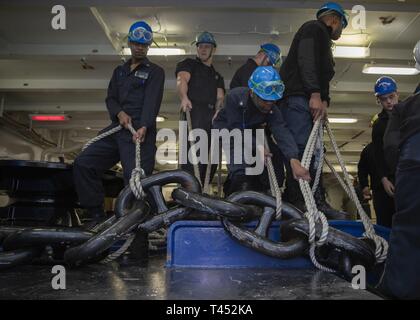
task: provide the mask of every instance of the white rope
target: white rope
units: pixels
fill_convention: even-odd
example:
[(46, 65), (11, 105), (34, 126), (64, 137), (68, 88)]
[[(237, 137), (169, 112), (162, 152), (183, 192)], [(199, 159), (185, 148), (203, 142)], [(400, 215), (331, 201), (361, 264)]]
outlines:
[(319, 136), (316, 142), (317, 146), (318, 153), (316, 155), (318, 159), (318, 165), (314, 181), (312, 187), (312, 193), (315, 194), (319, 184), (322, 172), (323, 165), (323, 161), (325, 157), (324, 149), (323, 134), (323, 129), (321, 125), (320, 128), (318, 132)]
[[(323, 213), (318, 210), (309, 182), (300, 178), (299, 183), (305, 203), (307, 210), (304, 215), (308, 222), (309, 229), (308, 240), (310, 247), (309, 253), (311, 261), (318, 269), (329, 272), (335, 272), (335, 270), (325, 267), (318, 262), (315, 255), (315, 249), (325, 244), (328, 236), (328, 228), (329, 228), (327, 219)], [(321, 120), (317, 120), (314, 125), (307, 143), (301, 162), (302, 166), (309, 170), (317, 141), (322, 140), (322, 125)], [(322, 227), (321, 234), (318, 241), (316, 241), (316, 222), (320, 222)], [(316, 178), (314, 183), (319, 183), (319, 177)], [(322, 169), (321, 164), (317, 167)], [(323, 154), (323, 145), (321, 151)]]
[[(190, 151), (193, 157), (193, 166), (194, 174), (198, 181), (199, 181), (200, 185), (202, 184), (201, 181), (200, 173), (198, 165), (197, 155), (196, 154), (195, 143), (191, 143)], [(185, 113), (186, 115), (188, 130), (188, 136), (193, 131), (190, 111), (187, 109)]]
[[(141, 180), (145, 175), (144, 171), (141, 167), (141, 144), (139, 140), (137, 138), (136, 142), (135, 159), (135, 168), (133, 169), (129, 183), (130, 183), (130, 187), (133, 193), (137, 199), (141, 199), (145, 197), (145, 193), (142, 187)], [(133, 135), (137, 132), (134, 129), (131, 125), (128, 125), (128, 128)]]
[[(279, 187), (277, 179), (272, 161), (271, 157), (267, 157), (266, 161), (266, 165), (270, 186), (271, 194), (275, 197), (276, 201), (276, 219), (279, 220), (281, 219), (282, 209), (282, 199), (280, 187)], [(264, 141), (264, 146), (267, 152), (271, 152), (268, 144), (267, 136), (265, 134)]]
[(364, 210), (358, 198), (353, 185), (350, 180), (350, 178), (346, 168), (340, 152), (328, 123), (326, 123), (325, 126), (333, 148), (343, 173), (345, 182), (348, 188), (344, 188), (351, 200), (353, 201), (357, 208), (358, 213), (362, 221), (365, 231), (364, 236), (365, 236), (373, 240), (375, 243), (376, 248), (375, 255), (378, 263), (384, 262), (386, 258), (388, 249), (388, 244), (386, 240), (376, 234), (372, 223), (370, 219)]
[(211, 139), (210, 152), (209, 150), (208, 162), (206, 168), (205, 179), (203, 189), (203, 193), (205, 193), (209, 194), (210, 190), (209, 189), (211, 180), (210, 182), (210, 180), (212, 165), (211, 166), (212, 161), (212, 157), (214, 148), (215, 148), (213, 139)]
[(82, 151), (83, 151), (91, 145), (96, 142), (119, 131), (123, 128), (121, 125), (119, 125), (95, 137), (90, 140), (83, 146)]
[[(132, 171), (130, 181), (129, 180), (130, 187), (133, 193), (137, 199), (142, 199), (145, 195), (141, 182), (141, 178), (145, 177), (144, 171), (141, 167), (141, 144), (139, 138), (135, 142), (135, 167)], [(109, 255), (102, 261), (105, 263), (111, 262), (117, 258), (125, 252), (130, 246), (134, 240), (135, 236), (135, 232), (128, 235), (127, 239), (123, 245), (116, 251)], [(120, 125), (99, 135), (88, 141), (85, 145), (82, 150), (83, 151), (91, 145), (96, 142), (119, 131), (124, 128)], [(136, 134), (136, 130), (132, 126), (131, 124), (128, 124), (127, 128), (133, 135)]]
[[(132, 191), (136, 198), (139, 199), (144, 198), (145, 194), (141, 184), (141, 178), (145, 175), (143, 170), (141, 167), (141, 145), (139, 140), (136, 140), (135, 161), (135, 168), (133, 169), (129, 183)], [(82, 152), (91, 145), (98, 141), (119, 131), (124, 128), (120, 125), (119, 125), (95, 137), (87, 142), (82, 149)], [(133, 135), (136, 134), (136, 130), (132, 126), (131, 124), (128, 124), (127, 128)]]

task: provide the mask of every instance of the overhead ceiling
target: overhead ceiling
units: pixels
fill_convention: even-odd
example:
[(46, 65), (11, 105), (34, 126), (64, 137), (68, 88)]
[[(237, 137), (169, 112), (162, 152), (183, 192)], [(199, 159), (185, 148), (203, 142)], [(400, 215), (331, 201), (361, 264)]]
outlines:
[[(91, 137), (109, 122), (104, 102), (107, 87), (112, 71), (121, 61), (121, 48), (126, 45), (127, 30), (133, 21), (143, 19), (149, 22), (155, 32), (155, 40), (159, 46), (177, 46), (186, 50), (188, 56), (193, 56), (195, 47), (191, 45), (197, 32), (207, 30), (215, 34), (218, 44), (215, 67), (224, 77), (227, 88), (236, 69), (258, 50), (259, 44), (270, 41), (281, 46), (283, 56), (287, 55), (293, 36), (302, 23), (313, 18), (323, 1), (264, 1), (236, 0), (170, 1), (166, 0), (126, 1), (60, 1), (66, 9), (66, 30), (53, 30), (51, 26), (51, 9), (56, 2), (41, 1), (0, 1), (0, 96), (3, 102), (3, 111), (8, 112), (23, 122), (28, 122), (28, 113), (64, 112), (72, 117), (68, 122), (57, 124), (32, 124), (36, 129), (48, 129), (53, 140), (59, 130), (66, 132), (69, 145)], [(336, 75), (331, 84), (332, 102), (329, 112), (330, 117), (350, 117), (359, 119), (356, 124), (333, 124), (333, 129), (350, 169), (354, 171), (361, 149), (370, 141), (371, 131), (369, 126), (371, 117), (380, 111), (372, 94), (372, 87), (378, 76), (362, 74), (363, 64), (372, 62), (394, 64), (413, 65), (412, 50), (414, 45), (420, 38), (420, 0), (370, 0), (366, 1), (340, 1), (349, 13), (354, 5), (363, 5), (367, 10), (366, 30), (354, 30), (351, 23), (336, 45), (369, 46), (372, 54), (366, 59), (336, 58)], [(152, 56), (150, 60), (164, 67), (166, 75), (164, 99), (160, 114), (168, 120), (158, 124), (159, 127), (177, 128), (179, 102), (175, 90), (175, 64), (186, 56)], [(420, 76), (395, 76), (402, 98), (412, 93), (419, 81)], [(83, 69), (81, 59), (85, 62), (94, 69)], [(394, 22), (385, 25), (380, 21), (382, 17)]]

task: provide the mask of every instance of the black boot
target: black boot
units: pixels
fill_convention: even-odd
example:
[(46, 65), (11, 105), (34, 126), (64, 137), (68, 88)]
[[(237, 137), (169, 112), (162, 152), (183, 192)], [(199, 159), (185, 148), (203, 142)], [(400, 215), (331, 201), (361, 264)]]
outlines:
[(98, 207), (93, 207), (87, 208), (87, 216), (89, 220), (89, 221), (83, 223), (82, 228), (90, 231), (94, 229), (95, 227), (103, 222), (107, 219), (106, 215), (102, 206)]
[(322, 176), (317, 187), (317, 188), (314, 194), (314, 197), (318, 210), (324, 213), (328, 220), (351, 220), (351, 215), (348, 213), (334, 209), (327, 202), (325, 196), (325, 189), (323, 186)]

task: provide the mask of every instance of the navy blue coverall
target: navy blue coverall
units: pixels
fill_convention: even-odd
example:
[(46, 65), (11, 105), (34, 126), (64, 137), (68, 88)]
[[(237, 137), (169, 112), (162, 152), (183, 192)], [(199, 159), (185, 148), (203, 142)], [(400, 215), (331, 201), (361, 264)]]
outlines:
[[(252, 74), (258, 66), (254, 59), (249, 58), (244, 65), (241, 66), (235, 73), (230, 83), (230, 89), (233, 89), (237, 87), (248, 87), (248, 81)], [(272, 154), (272, 160), (275, 171), (275, 173), (279, 186), (282, 186), (284, 182), (284, 157), (275, 143), (270, 137), (271, 133), (267, 130), (266, 134), (268, 139), (267, 140), (270, 150)], [(268, 182), (268, 175), (266, 169), (264, 173), (261, 177), (260, 182), (266, 185)]]
[[(143, 126), (147, 128), (145, 139), (141, 146), (141, 166), (147, 176), (153, 172), (156, 150), (156, 117), (159, 112), (163, 95), (165, 75), (163, 69), (145, 58), (134, 70), (130, 70), (131, 60), (115, 69), (109, 84), (106, 105), (112, 122), (110, 126), (100, 131), (99, 134), (119, 125), (117, 116), (120, 111), (127, 113), (132, 118), (132, 125), (136, 131)], [(135, 167), (135, 144), (132, 140), (132, 134), (129, 130), (123, 129), (118, 132), (96, 142), (83, 151), (74, 161), (73, 175), (77, 192), (81, 206), (88, 208), (95, 208), (102, 207), (104, 196), (104, 191), (102, 183), (102, 175), (104, 171), (121, 161), (123, 169), (125, 185), (129, 182), (132, 171)]]

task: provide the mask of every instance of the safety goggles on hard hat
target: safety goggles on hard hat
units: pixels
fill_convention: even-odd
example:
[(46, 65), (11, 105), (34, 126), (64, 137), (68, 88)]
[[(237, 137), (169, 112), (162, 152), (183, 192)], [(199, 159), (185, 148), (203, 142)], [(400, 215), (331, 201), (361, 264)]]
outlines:
[(142, 27), (138, 27), (130, 32), (128, 36), (131, 41), (140, 41), (151, 42), (153, 38), (153, 33), (149, 31)]
[(252, 89), (257, 92), (261, 93), (268, 96), (269, 95), (273, 94), (273, 93), (281, 95), (284, 90), (284, 84), (280, 81), (266, 81), (259, 83), (257, 83), (251, 79), (250, 78), (251, 84), (252, 82), (253, 87)]

